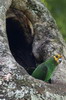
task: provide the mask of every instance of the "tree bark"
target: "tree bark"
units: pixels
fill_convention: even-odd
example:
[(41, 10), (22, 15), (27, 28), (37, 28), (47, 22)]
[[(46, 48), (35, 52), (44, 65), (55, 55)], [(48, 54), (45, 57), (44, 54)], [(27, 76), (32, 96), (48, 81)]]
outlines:
[[(65, 52), (66, 47), (65, 43), (58, 29), (55, 21), (46, 7), (38, 0), (3, 0), (5, 1), (0, 0), (0, 86), (0, 99), (3, 100), (3, 99), (8, 100), (49, 100), (47, 99), (55, 100), (53, 99), (60, 100), (60, 99), (65, 100), (66, 98), (66, 88), (65, 90), (66, 84), (66, 66), (65, 68), (66, 63), (65, 58), (66, 60), (66, 50)], [(24, 30), (27, 40), (28, 43), (32, 43), (32, 51), (37, 63), (40, 63), (44, 61), (53, 55), (59, 53), (63, 55), (63, 60), (62, 64), (59, 65), (52, 78), (52, 84), (49, 84), (39, 80), (33, 78), (29, 75), (28, 74), (24, 68), (17, 63), (12, 54), (9, 48), (8, 37), (7, 39), (6, 23), (6, 19), (9, 18), (14, 18), (19, 21), (21, 26)], [(10, 81), (8, 82), (4, 82), (3, 77), (5, 75), (9, 73), (10, 72), (12, 73), (12, 77)], [(33, 39), (33, 41), (30, 40)], [(25, 29), (23, 28), (26, 27)]]

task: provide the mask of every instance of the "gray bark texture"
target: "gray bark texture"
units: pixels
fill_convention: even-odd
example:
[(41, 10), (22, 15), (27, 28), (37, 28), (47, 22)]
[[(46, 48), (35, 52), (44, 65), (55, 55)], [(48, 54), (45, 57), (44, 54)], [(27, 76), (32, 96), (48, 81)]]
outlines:
[[(66, 50), (66, 45), (59, 31), (55, 21), (46, 7), (38, 0), (0, 0), (0, 100), (66, 100)], [(32, 51), (35, 58), (38, 62), (44, 61), (53, 55), (58, 53), (62, 54), (63, 58), (63, 62), (59, 65), (53, 75), (52, 80), (52, 84), (49, 84), (37, 79), (35, 79), (29, 75), (25, 69), (16, 62), (10, 51), (7, 37), (6, 26), (6, 19), (8, 19), (9, 18), (14, 18), (19, 21), (22, 27), (22, 28), (26, 27), (25, 33), (28, 42), (31, 42), (31, 39), (33, 36)], [(5, 82), (3, 79), (3, 76), (9, 73), (10, 71), (12, 74), (12, 76), (9, 82)], [(28, 28), (30, 28), (31, 32), (31, 34), (29, 34), (29, 32)]]

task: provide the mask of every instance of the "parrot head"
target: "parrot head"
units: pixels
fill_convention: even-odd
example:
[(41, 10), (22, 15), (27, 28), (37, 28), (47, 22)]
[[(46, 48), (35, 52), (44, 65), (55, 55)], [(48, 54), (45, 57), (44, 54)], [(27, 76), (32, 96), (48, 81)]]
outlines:
[(59, 54), (58, 54), (54, 56), (54, 58), (57, 63), (61, 63), (62, 61), (62, 56)]

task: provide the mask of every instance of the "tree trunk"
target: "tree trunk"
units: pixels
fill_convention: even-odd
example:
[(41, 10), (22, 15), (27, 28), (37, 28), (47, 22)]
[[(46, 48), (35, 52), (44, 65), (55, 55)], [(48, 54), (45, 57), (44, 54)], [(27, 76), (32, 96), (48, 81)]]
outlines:
[[(50, 100), (61, 100), (59, 99), (65, 100), (66, 98), (66, 75), (66, 66), (65, 68), (66, 63), (65, 58), (66, 60), (66, 50), (65, 52), (66, 47), (65, 43), (58, 29), (55, 21), (46, 7), (38, 0), (0, 0), (0, 100)], [(53, 55), (59, 53), (63, 55), (63, 61), (58, 67), (54, 73), (52, 79), (52, 84), (49, 84), (39, 80), (35, 79), (29, 75), (35, 69), (36, 65), (37, 64), (41, 63)], [(9, 82), (5, 82), (2, 77), (10, 72), (11, 74), (12, 72), (12, 76)]]

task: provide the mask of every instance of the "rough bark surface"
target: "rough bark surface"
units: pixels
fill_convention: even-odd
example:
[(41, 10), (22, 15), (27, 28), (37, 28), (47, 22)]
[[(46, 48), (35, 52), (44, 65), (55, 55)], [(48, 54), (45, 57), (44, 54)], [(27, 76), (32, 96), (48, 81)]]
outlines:
[[(66, 100), (66, 65), (66, 50), (65, 52), (66, 47), (65, 43), (61, 35), (58, 30), (57, 26), (54, 19), (53, 19), (48, 10), (43, 4), (41, 4), (39, 0), (0, 0), (0, 100)], [(28, 22), (27, 21), (29, 28), (30, 26), (31, 32), (31, 36), (29, 33), (28, 35), (26, 34), (28, 38), (27, 38), (29, 43), (29, 37), (34, 37), (33, 44), (32, 43), (33, 49), (32, 49), (36, 60), (41, 63), (43, 61), (44, 61), (51, 56), (57, 53), (58, 53), (62, 54), (64, 58), (62, 64), (59, 65), (52, 78), (52, 84), (48, 84), (42, 81), (38, 80), (35, 79), (28, 75), (28, 74), (23, 67), (22, 67), (16, 62), (11, 53), (9, 49), (9, 46), (6, 33), (6, 18), (12, 17), (16, 16), (20, 21), (20, 24), (22, 20), (22, 24), (24, 20), (20, 19), (22, 16), (22, 14), (26, 17)], [(6, 73), (11, 72), (12, 74), (12, 76), (9, 82), (4, 82), (3, 77)], [(19, 12), (22, 13), (20, 16), (18, 16)], [(23, 28), (23, 24), (22, 25)]]

